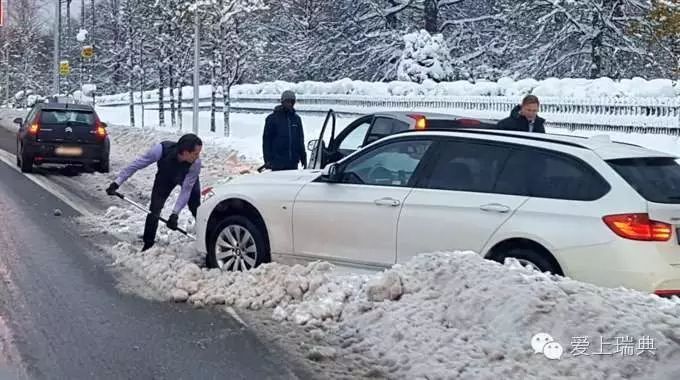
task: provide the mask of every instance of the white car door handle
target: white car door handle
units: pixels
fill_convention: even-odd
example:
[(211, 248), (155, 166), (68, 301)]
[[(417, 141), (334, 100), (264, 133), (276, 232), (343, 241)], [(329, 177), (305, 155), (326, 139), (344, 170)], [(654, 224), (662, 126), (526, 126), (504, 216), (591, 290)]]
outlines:
[(480, 206), (480, 210), (491, 212), (506, 213), (510, 211), (510, 207), (502, 204), (496, 203), (490, 203), (492, 204), (487, 204)]
[(400, 201), (396, 199), (387, 197), (375, 200), (374, 203), (379, 206), (387, 206), (396, 207), (400, 205)]

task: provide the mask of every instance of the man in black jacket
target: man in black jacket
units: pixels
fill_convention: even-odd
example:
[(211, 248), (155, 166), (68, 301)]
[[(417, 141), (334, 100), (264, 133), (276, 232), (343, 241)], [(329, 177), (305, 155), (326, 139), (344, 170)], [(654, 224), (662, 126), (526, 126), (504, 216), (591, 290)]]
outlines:
[(502, 120), (497, 124), (497, 128), (502, 130), (519, 131), (541, 133), (545, 133), (544, 124), (545, 120), (537, 115), (540, 103), (537, 97), (533, 95), (527, 95), (522, 101), (521, 105), (514, 107), (509, 117)]
[(297, 169), (300, 162), (305, 169), (307, 164), (307, 160), (304, 142), (304, 134), (301, 120), (295, 111), (294, 106), (296, 98), (292, 91), (284, 91), (281, 97), (281, 104), (275, 108), (273, 113), (269, 115), (266, 119), (263, 135), (263, 154), (265, 163), (265, 167), (274, 171), (279, 170), (293, 170)]

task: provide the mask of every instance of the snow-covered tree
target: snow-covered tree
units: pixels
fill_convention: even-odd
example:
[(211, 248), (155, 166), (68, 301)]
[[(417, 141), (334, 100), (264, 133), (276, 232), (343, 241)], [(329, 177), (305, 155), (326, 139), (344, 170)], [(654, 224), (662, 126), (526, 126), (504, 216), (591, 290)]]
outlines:
[(554, 75), (561, 76), (586, 76), (593, 78), (604, 76), (618, 77), (629, 75), (635, 67), (642, 67), (656, 63), (640, 37), (630, 33), (631, 27), (645, 22), (645, 16), (650, 10), (650, 2), (646, 0), (522, 0), (513, 5), (512, 10), (508, 14), (512, 16), (508, 24), (509, 28), (517, 31), (517, 40), (521, 42), (513, 47), (515, 57), (519, 58), (514, 66), (523, 74), (538, 76)]
[(240, 43), (240, 36), (238, 32), (239, 18), (244, 17), (251, 13), (267, 9), (267, 4), (262, 0), (209, 0), (204, 2), (194, 3), (188, 6), (187, 10), (191, 13), (198, 11), (205, 27), (208, 37), (208, 49), (207, 58), (211, 87), (211, 131), (216, 131), (216, 102), (218, 90), (218, 84), (222, 86), (223, 99), (225, 112), (224, 127), (225, 136), (229, 136), (229, 89), (240, 77), (242, 73), (242, 58), (244, 54), (244, 44)]
[(221, 87), (223, 103), (224, 137), (230, 136), (230, 91), (233, 85), (237, 83), (242, 77), (244, 73), (244, 67), (246, 61), (256, 49), (252, 46), (250, 46), (241, 39), (243, 29), (238, 18), (233, 18), (230, 22), (221, 24), (222, 45), (221, 46), (221, 60), (220, 64), (221, 68)]
[(37, 0), (13, 0), (9, 15), (9, 24), (3, 32), (7, 38), (6, 43), (8, 65), (6, 75), (13, 82), (8, 84), (8, 89), (24, 95), (22, 99), (17, 99), (24, 107), (28, 105), (28, 95), (35, 93), (43, 93), (49, 86), (49, 67), (45, 62), (50, 62), (49, 57), (44, 49), (45, 36), (42, 32), (42, 21), (40, 15), (40, 10), (44, 4)]
[[(662, 74), (674, 76), (676, 78), (680, 77), (680, 0), (653, 0), (653, 5), (652, 10), (648, 15), (646, 20), (649, 24), (636, 25), (635, 31), (646, 36), (654, 51), (658, 52), (657, 57), (660, 61), (664, 61), (668, 64), (662, 66), (668, 71)], [(644, 29), (646, 25), (649, 29)]]
[(397, 78), (400, 80), (421, 83), (428, 79), (437, 82), (446, 81), (454, 78), (454, 70), (451, 64), (451, 58), (442, 34), (431, 35), (423, 29), (418, 32), (411, 33), (404, 36), (405, 47), (398, 65), (397, 72)]
[(413, 20), (408, 13), (410, 2), (402, 0), (359, 0), (346, 6), (345, 12), (352, 22), (342, 24), (340, 37), (341, 51), (345, 50), (343, 66), (355, 68), (354, 72), (343, 77), (371, 80), (388, 80), (396, 78), (396, 67), (403, 48), (403, 37), (404, 31), (410, 31)]
[[(61, 58), (70, 60), (73, 73), (68, 80), (71, 91), (79, 88), (73, 79), (97, 85), (97, 94), (155, 90), (166, 100), (169, 88), (170, 101), (161, 103), (159, 113), (162, 124), (167, 106), (171, 109), (169, 123), (182, 129), (182, 87), (192, 83), (194, 9), (201, 11), (202, 40), (200, 76), (201, 84), (213, 83), (216, 99), (223, 93), (225, 113), (229, 108), (228, 88), (235, 83), (279, 80), (296, 81), (311, 80), (330, 81), (345, 78), (379, 81), (398, 79), (398, 68), (415, 61), (403, 37), (424, 29), (432, 36), (441, 35), (441, 45), (446, 47), (453, 73), (450, 79), (497, 79), (502, 76), (521, 77), (654, 77), (678, 75), (680, 57), (678, 32), (680, 0), (254, 0), (81, 0), (81, 12), (70, 20), (63, 16), (64, 36)], [(7, 25), (0, 30), (0, 94), (12, 101), (15, 93), (32, 91), (37, 94), (52, 92), (52, 24), (43, 20), (36, 24), (46, 0), (12, 0)], [(93, 44), (96, 57), (85, 65), (90, 76), (79, 70), (80, 47)], [(224, 119), (228, 134), (228, 117)]]

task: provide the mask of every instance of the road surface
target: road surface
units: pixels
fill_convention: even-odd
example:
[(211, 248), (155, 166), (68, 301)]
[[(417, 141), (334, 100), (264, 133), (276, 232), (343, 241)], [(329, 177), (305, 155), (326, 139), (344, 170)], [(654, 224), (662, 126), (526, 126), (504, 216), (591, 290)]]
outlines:
[[(5, 163), (0, 162), (0, 305), (0, 379), (8, 373), (16, 374), (14, 378), (87, 379), (277, 379), (312, 378), (303, 364), (288, 362), (278, 348), (264, 345), (253, 333), (227, 314), (212, 310), (197, 310), (187, 305), (151, 301), (119, 292), (116, 287), (116, 277), (106, 268), (111, 260), (98, 252), (98, 248), (80, 235), (71, 218), (79, 213)], [(13, 152), (14, 134), (0, 127), (0, 148)], [(54, 216), (54, 209), (61, 209), (64, 215)]]

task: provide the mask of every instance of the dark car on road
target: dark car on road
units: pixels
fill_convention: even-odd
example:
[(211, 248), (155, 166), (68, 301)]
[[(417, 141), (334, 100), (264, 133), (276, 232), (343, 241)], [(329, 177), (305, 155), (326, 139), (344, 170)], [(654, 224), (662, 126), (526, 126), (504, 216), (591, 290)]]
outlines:
[(92, 106), (79, 104), (59, 103), (38, 103), (31, 110), (25, 119), (18, 118), (13, 121), (20, 126), (17, 135), (16, 152), (17, 164), (23, 172), (31, 172), (34, 165), (50, 164), (73, 165), (89, 167), (103, 173), (109, 172), (109, 163), (110, 143), (106, 124), (101, 121)]

